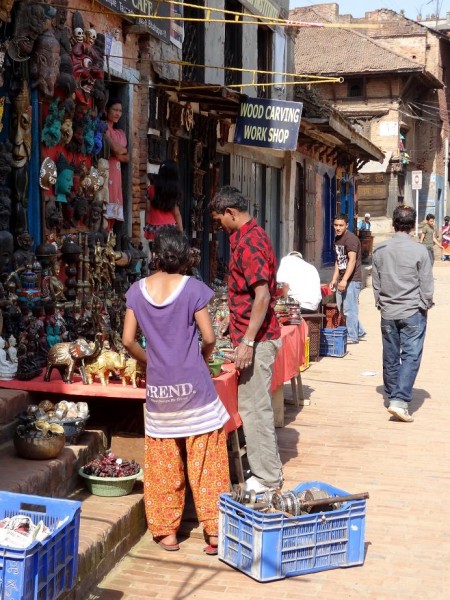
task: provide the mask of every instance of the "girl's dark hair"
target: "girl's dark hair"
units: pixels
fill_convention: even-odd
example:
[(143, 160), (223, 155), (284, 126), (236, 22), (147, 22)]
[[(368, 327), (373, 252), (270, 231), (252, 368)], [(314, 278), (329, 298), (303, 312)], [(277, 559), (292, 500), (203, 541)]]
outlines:
[(186, 235), (170, 226), (162, 227), (155, 237), (153, 244), (153, 251), (155, 251), (157, 267), (162, 271), (172, 274), (177, 273), (184, 274), (191, 264), (191, 254), (189, 244)]
[(159, 171), (154, 180), (154, 196), (151, 202), (151, 206), (164, 212), (171, 212), (177, 204), (181, 201), (181, 193), (179, 181), (179, 176), (177, 164), (171, 160), (167, 160), (160, 165)]
[(108, 99), (108, 100), (105, 107), (106, 111), (112, 106), (116, 104), (121, 104), (119, 105), (123, 106), (123, 104), (121, 100), (117, 97), (112, 97)]

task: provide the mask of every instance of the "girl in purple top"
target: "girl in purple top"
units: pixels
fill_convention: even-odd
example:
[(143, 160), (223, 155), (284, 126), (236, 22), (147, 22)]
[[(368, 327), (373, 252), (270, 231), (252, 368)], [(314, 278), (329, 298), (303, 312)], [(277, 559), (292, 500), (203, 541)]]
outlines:
[[(215, 338), (207, 307), (213, 293), (205, 284), (184, 274), (189, 266), (191, 252), (183, 233), (165, 227), (155, 238), (154, 250), (158, 268), (156, 273), (133, 284), (126, 295), (127, 303), (122, 342), (130, 355), (146, 365), (146, 380), (144, 496), (148, 526), (156, 541), (166, 550), (179, 550), (177, 535), (184, 507), (185, 487), (183, 456), (186, 456), (186, 469), (199, 520), (203, 525), (208, 544), (204, 550), (211, 554), (217, 554), (218, 514), (218, 501), (220, 493), (229, 491), (228, 459), (224, 426), (229, 417), (215, 390), (207, 364), (214, 348)], [(136, 340), (138, 324), (147, 341), (145, 351)], [(202, 346), (198, 340), (198, 330), (202, 337)]]

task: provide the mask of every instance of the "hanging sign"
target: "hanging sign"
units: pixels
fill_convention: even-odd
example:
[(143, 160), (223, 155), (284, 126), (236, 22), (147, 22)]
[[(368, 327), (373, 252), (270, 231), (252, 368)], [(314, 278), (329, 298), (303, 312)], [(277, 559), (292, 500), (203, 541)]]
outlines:
[(293, 102), (263, 99), (249, 99), (240, 104), (235, 131), (234, 142), (243, 145), (265, 147), (283, 150), (295, 150), (297, 146), (297, 141), (301, 118), (303, 104), (299, 102)]
[[(170, 39), (169, 31), (170, 27), (170, 4), (163, 2), (148, 0), (98, 0), (99, 3), (113, 11), (122, 15), (126, 18), (126, 14), (141, 14), (147, 18), (130, 18), (134, 24), (137, 24), (148, 30), (152, 35), (165, 42), (169, 43)], [(151, 19), (151, 16), (167, 17), (167, 19)]]
[(412, 190), (421, 190), (422, 188), (422, 171), (412, 171)]

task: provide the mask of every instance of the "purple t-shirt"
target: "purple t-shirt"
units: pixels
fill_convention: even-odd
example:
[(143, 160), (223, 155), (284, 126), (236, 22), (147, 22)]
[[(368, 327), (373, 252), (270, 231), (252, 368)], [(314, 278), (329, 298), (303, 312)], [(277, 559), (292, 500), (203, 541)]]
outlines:
[(162, 304), (157, 304), (148, 293), (144, 279), (133, 284), (126, 294), (127, 308), (132, 309), (146, 340), (147, 365), (146, 378), (146, 432), (154, 437), (183, 437), (214, 430), (222, 426), (229, 418), (218, 397), (207, 366), (201, 354), (195, 317), (195, 313), (205, 307), (213, 295), (213, 291), (203, 283), (194, 278), (185, 276), (176, 290)]

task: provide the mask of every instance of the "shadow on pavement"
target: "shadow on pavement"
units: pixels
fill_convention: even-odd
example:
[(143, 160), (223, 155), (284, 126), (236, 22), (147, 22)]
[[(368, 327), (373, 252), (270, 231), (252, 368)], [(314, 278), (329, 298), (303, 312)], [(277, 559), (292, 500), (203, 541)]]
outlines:
[[(428, 391), (423, 389), (419, 389), (415, 388), (413, 391), (413, 396), (410, 402), (409, 407), (409, 413), (413, 414), (418, 411), (423, 404), (426, 399), (431, 397)], [(380, 385), (376, 389), (383, 401), (384, 406), (386, 409), (389, 405), (389, 402), (384, 392), (384, 386)]]

